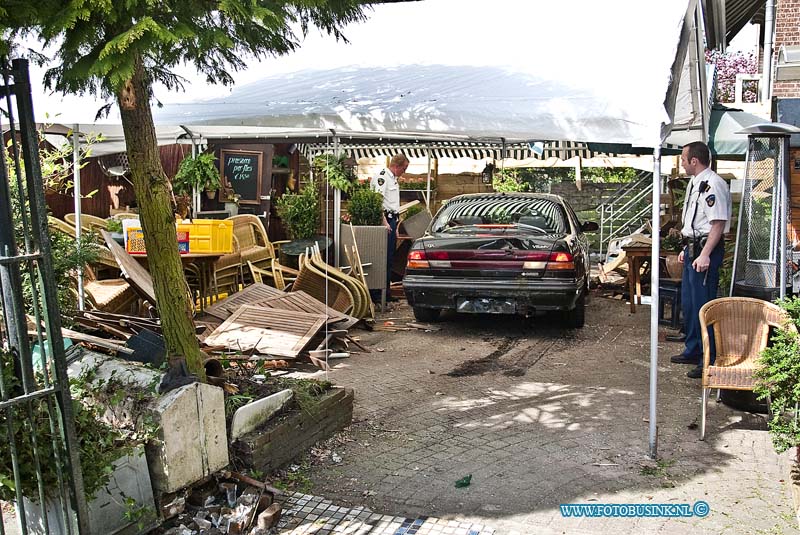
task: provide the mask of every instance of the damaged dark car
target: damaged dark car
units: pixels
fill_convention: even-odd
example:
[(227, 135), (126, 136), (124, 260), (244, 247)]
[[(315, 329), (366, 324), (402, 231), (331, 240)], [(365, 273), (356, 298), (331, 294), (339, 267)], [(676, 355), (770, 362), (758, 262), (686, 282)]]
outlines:
[(403, 285), (405, 294), (418, 321), (435, 321), (444, 310), (467, 313), (486, 313), (531, 315), (540, 311), (557, 311), (569, 327), (579, 328), (584, 325), (589, 273), (588, 240), (584, 233), (598, 228), (594, 222), (581, 223), (568, 203), (558, 195), (530, 193), (483, 193), (457, 196), (447, 202), (437, 213), (424, 236), (416, 240), (410, 251)]

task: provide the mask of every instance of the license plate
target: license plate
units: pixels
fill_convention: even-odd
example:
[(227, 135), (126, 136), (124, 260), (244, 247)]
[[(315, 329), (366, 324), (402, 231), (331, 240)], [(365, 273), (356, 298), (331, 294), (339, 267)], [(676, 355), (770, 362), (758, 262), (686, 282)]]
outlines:
[(457, 302), (457, 311), (467, 313), (511, 314), (516, 314), (516, 301), (513, 299), (497, 298), (459, 298)]

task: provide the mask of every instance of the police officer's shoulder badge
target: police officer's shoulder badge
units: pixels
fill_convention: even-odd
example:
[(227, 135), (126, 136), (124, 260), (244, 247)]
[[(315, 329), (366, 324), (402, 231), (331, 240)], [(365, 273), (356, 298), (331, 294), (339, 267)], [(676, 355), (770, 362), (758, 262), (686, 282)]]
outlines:
[(706, 202), (709, 207), (713, 207), (715, 205), (716, 199), (714, 194), (713, 194), (706, 196)]
[(385, 182), (385, 179), (383, 177), (379, 177), (377, 181), (379, 186), (383, 186)]

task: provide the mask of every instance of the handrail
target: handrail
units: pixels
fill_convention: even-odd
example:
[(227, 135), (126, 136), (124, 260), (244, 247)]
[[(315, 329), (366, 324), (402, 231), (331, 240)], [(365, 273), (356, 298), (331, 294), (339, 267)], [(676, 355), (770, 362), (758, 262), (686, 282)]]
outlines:
[[(612, 198), (598, 205), (594, 210), (600, 214), (600, 254), (602, 255), (604, 247), (610, 240), (619, 235), (633, 225), (639, 226), (652, 206), (652, 202), (647, 202), (643, 208), (642, 204), (651, 191), (652, 173), (645, 171), (639, 171), (640, 178), (628, 184), (617, 192)], [(624, 199), (624, 203), (617, 205)]]

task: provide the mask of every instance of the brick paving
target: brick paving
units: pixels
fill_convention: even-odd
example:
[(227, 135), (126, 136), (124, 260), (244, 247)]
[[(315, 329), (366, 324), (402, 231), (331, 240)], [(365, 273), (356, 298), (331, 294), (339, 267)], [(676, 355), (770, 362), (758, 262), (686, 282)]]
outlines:
[[(437, 332), (356, 332), (372, 352), (337, 361), (329, 379), (356, 390), (354, 424), (329, 445), (341, 459), (311, 466), (312, 493), (344, 508), (363, 507), (380, 514), (410, 520), (425, 517), (508, 533), (799, 533), (793, 519), (789, 481), (790, 456), (775, 454), (762, 415), (741, 412), (712, 401), (709, 405), (706, 442), (698, 441), (699, 382), (684, 376), (689, 367), (669, 363), (669, 356), (681, 350), (680, 344), (661, 343), (659, 373), (659, 463), (648, 459), (649, 306), (632, 315), (624, 302), (593, 297), (584, 330), (566, 331), (550, 318), (523, 319), (491, 316), (446, 317)], [(708, 503), (711, 511), (705, 518), (563, 518), (558, 504), (693, 504), (700, 499)], [(382, 315), (399, 325), (411, 320), (411, 310), (404, 303)], [(454, 481), (472, 473), (471, 486), (455, 489)], [(363, 533), (389, 533), (372, 527)]]

